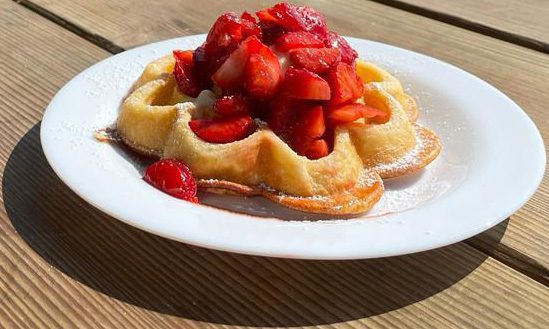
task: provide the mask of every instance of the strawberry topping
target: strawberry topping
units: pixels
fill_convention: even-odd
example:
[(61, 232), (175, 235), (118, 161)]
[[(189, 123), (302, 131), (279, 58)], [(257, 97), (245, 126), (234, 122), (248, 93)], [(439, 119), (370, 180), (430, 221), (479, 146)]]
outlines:
[(322, 78), (318, 75), (307, 70), (290, 67), (287, 71), (282, 86), (282, 92), (290, 97), (295, 99), (316, 100), (330, 100), (330, 86), (327, 81)]
[(336, 63), (340, 60), (341, 56), (339, 50), (332, 48), (300, 48), (290, 50), (289, 53), (292, 64), (297, 67), (303, 68), (314, 73), (321, 74), (326, 72)]
[(195, 97), (199, 95), (200, 89), (197, 82), (194, 77), (193, 72), (193, 51), (188, 51), (174, 50), (173, 53), (175, 60), (174, 70), (173, 73), (178, 87), (181, 92), (190, 96)]
[(382, 123), (388, 121), (388, 113), (356, 102), (363, 94), (363, 83), (355, 72), (354, 65), (357, 55), (344, 38), (327, 28), (325, 19), (320, 13), (309, 7), (280, 3), (256, 13), (257, 19), (246, 11), (239, 16), (233, 13), (226, 13), (219, 16), (210, 30), (204, 43), (193, 51), (173, 51), (176, 61), (173, 73), (180, 91), (195, 98), (203, 89), (212, 89), (222, 96), (214, 103), (214, 115), (212, 119), (195, 118), (188, 123), (198, 137), (210, 143), (230, 143), (247, 137), (255, 128), (254, 118), (265, 119), (271, 129), (291, 146), (298, 154), (317, 159), (327, 155), (332, 147), (335, 126), (363, 118), (369, 123)]
[(314, 34), (307, 32), (300, 31), (302, 32), (294, 32), (286, 33), (282, 35), (276, 40), (275, 45), (276, 50), (280, 52), (286, 52), (291, 49), (300, 48), (319, 48), (324, 47), (324, 43), (323, 39)]
[(163, 159), (152, 164), (146, 168), (144, 177), (143, 178), (146, 182), (168, 194), (180, 199), (195, 203), (199, 202), (197, 196), (196, 198), (197, 188), (196, 183), (189, 168), (179, 161), (172, 159)]
[(220, 98), (215, 101), (214, 106), (214, 111), (218, 117), (228, 117), (242, 115), (249, 115), (251, 111), (250, 110), (250, 104), (248, 100), (242, 95), (229, 95)]
[(242, 115), (238, 116), (234, 116), (226, 118), (216, 119), (200, 119), (192, 120), (188, 123), (192, 131), (198, 136), (205, 141), (212, 143), (227, 143), (236, 141), (247, 137), (255, 128), (254, 122), (251, 116), (247, 115)]
[(356, 73), (354, 67), (346, 63), (340, 62), (328, 72), (328, 80), (330, 83), (332, 93), (330, 101), (331, 104), (340, 104), (355, 100), (363, 95), (364, 88), (363, 83), (359, 76)]
[(329, 32), (325, 41), (326, 46), (329, 47), (338, 49), (341, 53), (341, 60), (348, 64), (353, 64), (355, 60), (358, 56), (358, 53), (349, 45), (345, 39), (338, 34), (334, 32)]
[(278, 58), (271, 49), (261, 43), (257, 53), (251, 54), (245, 68), (245, 74), (244, 89), (250, 96), (260, 100), (270, 99), (276, 92), (281, 80), (281, 70)]

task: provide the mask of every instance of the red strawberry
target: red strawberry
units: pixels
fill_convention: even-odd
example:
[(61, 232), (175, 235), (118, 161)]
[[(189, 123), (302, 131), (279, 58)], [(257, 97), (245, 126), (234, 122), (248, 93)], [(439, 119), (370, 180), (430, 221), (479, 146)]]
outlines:
[(300, 48), (298, 49), (292, 49), (289, 53), (292, 64), (297, 67), (303, 68), (315, 73), (320, 74), (327, 72), (330, 68), (332, 66), (340, 60), (340, 53), (338, 49), (328, 48)]
[(326, 24), (324, 18), (314, 9), (307, 7), (302, 7), (290, 5), (286, 3), (279, 3), (270, 8), (260, 11), (256, 13), (261, 23), (266, 24), (270, 26), (277, 25), (281, 27), (288, 32), (304, 31), (316, 34), (324, 38), (326, 36), (327, 32)]
[(300, 48), (319, 48), (324, 47), (324, 42), (321, 38), (314, 34), (307, 32), (301, 31), (299, 32), (292, 32), (286, 33), (277, 38), (275, 42), (275, 46), (276, 50), (282, 52), (286, 52), (291, 49)]
[(329, 154), (329, 147), (325, 139), (312, 139), (304, 140), (294, 137), (292, 140), (292, 148), (300, 155), (305, 156), (310, 159), (318, 159), (325, 156)]
[(325, 41), (326, 46), (332, 48), (336, 48), (340, 50), (341, 54), (341, 60), (348, 64), (353, 64), (355, 60), (358, 56), (357, 52), (347, 43), (347, 41), (338, 34), (334, 32), (329, 32)]
[(277, 56), (272, 51), (272, 50), (264, 45), (262, 45), (257, 54), (251, 54), (245, 68), (245, 75), (244, 88), (250, 96), (263, 100), (271, 98), (276, 92), (281, 80), (281, 70)]
[(350, 104), (346, 104), (328, 108), (327, 113), (328, 111), (327, 118), (332, 125), (342, 124), (352, 122), (362, 117), (363, 117), (363, 110), (364, 104), (352, 103)]
[(261, 39), (262, 35), (262, 32), (254, 17), (249, 13), (245, 11), (246, 12), (243, 12), (240, 18), (242, 28), (241, 32), (243, 40), (244, 39), (250, 36), (254, 35)]
[(303, 154), (305, 156), (310, 159), (318, 159), (328, 155), (330, 151), (327, 142), (323, 139), (317, 139), (308, 143), (304, 149)]
[(198, 198), (196, 197), (197, 189), (196, 183), (189, 168), (179, 161), (172, 159), (163, 159), (152, 164), (146, 168), (144, 177), (143, 178), (146, 182), (168, 194), (180, 199), (196, 203), (198, 203)]
[(358, 103), (349, 103), (351, 104), (346, 104), (328, 108), (328, 113), (327, 117), (330, 123), (334, 125), (352, 122), (360, 118), (365, 118), (369, 121), (377, 123), (385, 123), (388, 119), (388, 115), (385, 111)]
[(284, 135), (288, 130), (290, 125), (293, 121), (295, 116), (295, 105), (285, 94), (281, 94), (277, 96), (270, 102), (269, 111), (267, 115), (267, 121), (270, 127), (276, 134), (280, 135)]
[(204, 45), (196, 48), (193, 54), (193, 74), (197, 81), (201, 89), (209, 89), (212, 84), (211, 75), (218, 69), (222, 62), (227, 57), (222, 57), (217, 59), (210, 55), (207, 55)]
[(248, 100), (242, 95), (230, 95), (228, 96), (224, 96), (216, 100), (214, 106), (214, 110), (217, 115), (221, 117), (227, 117), (246, 114), (250, 115), (250, 105)]
[(367, 119), (368, 122), (371, 122), (381, 124), (385, 123), (389, 120), (390, 114), (385, 111), (380, 109), (365, 105), (363, 105), (362, 110), (362, 116)]
[(283, 93), (292, 98), (310, 100), (330, 100), (330, 86), (325, 80), (316, 74), (303, 69), (298, 69), (290, 67), (286, 72), (284, 81), (282, 85)]
[(363, 83), (356, 73), (354, 67), (341, 61), (328, 72), (328, 79), (331, 88), (332, 94), (330, 102), (333, 105), (340, 104), (355, 100), (363, 95), (363, 89), (364, 91)]
[(304, 106), (298, 109), (297, 114), (295, 125), (293, 129), (294, 133), (308, 139), (315, 139), (320, 137), (324, 134), (325, 130), (324, 118), (323, 109), (319, 104), (315, 106)]
[(295, 7), (286, 3), (278, 3), (272, 7), (258, 12), (256, 13), (259, 18), (260, 22), (266, 22), (275, 23), (283, 27), (286, 31), (290, 32), (299, 31), (303, 30), (300, 20), (299, 14), (296, 12)]
[(174, 66), (173, 73), (175, 79), (179, 90), (183, 93), (192, 97), (196, 97), (200, 93), (201, 89), (193, 75), (193, 52), (189, 50), (188, 51), (174, 50), (173, 53), (176, 62)]
[(233, 51), (230, 55), (214, 74), (211, 79), (220, 87), (224, 90), (238, 90), (242, 85), (244, 78), (245, 67), (250, 54), (255, 53), (262, 47), (264, 47), (256, 36), (251, 36), (242, 42), (237, 49)]
[(208, 119), (202, 119), (192, 120), (188, 123), (192, 131), (198, 136), (205, 141), (213, 143), (228, 143), (243, 139), (251, 133), (255, 126), (252, 118), (248, 115), (242, 115), (221, 119), (216, 119), (212, 120)]
[(204, 44), (206, 52), (210, 55), (225, 51), (228, 47), (229, 52), (233, 50), (243, 38), (242, 33), (242, 26), (239, 18), (233, 13), (226, 13), (219, 16), (211, 27)]
[(324, 17), (318, 12), (314, 9), (310, 7), (302, 6), (296, 6), (295, 9), (301, 19), (301, 25), (304, 30), (313, 33), (322, 37), (323, 38), (328, 34), (327, 27)]

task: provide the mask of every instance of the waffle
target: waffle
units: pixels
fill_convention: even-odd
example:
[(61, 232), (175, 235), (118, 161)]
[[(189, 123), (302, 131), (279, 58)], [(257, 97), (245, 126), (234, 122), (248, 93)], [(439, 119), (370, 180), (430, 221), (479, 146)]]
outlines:
[(208, 143), (199, 138), (190, 128), (188, 123), (192, 119), (212, 116), (212, 106), (216, 98), (212, 91), (204, 90), (195, 100), (179, 93), (172, 75), (174, 61), (171, 55), (149, 63), (123, 103), (117, 122), (117, 130), (124, 143), (138, 152), (154, 158), (174, 158), (182, 161), (191, 169), (201, 188), (218, 193), (235, 193), (243, 195), (260, 195), (285, 206), (303, 211), (341, 215), (361, 213), (371, 208), (381, 197), (383, 190), (382, 178), (394, 177), (410, 173), (425, 166), (437, 156), (440, 150), (440, 142), (432, 131), (415, 123), (418, 111), (415, 101), (404, 92), (400, 82), (386, 71), (368, 62), (357, 61), (357, 73), (365, 84), (364, 96), (360, 101), (389, 113), (391, 118), (385, 123), (366, 123), (362, 120), (338, 126), (335, 131), (333, 151), (327, 156), (316, 160), (311, 160), (297, 154), (262, 122), (257, 122), (258, 129), (245, 139), (225, 144)]

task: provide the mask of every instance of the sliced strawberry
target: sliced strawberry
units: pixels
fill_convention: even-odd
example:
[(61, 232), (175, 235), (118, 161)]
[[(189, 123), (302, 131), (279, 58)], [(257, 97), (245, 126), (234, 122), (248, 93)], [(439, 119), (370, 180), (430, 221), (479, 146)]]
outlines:
[(295, 125), (293, 129), (295, 134), (299, 134), (304, 138), (311, 139), (315, 139), (321, 137), (325, 131), (325, 127), (323, 109), (319, 104), (315, 106), (303, 106), (298, 109), (296, 119)]
[(291, 143), (292, 148), (300, 155), (305, 156), (310, 159), (318, 159), (325, 156), (329, 154), (329, 147), (327, 142), (323, 139), (303, 139), (293, 136)]
[(327, 111), (328, 113), (327, 118), (332, 125), (342, 124), (352, 122), (360, 118), (366, 118), (368, 121), (376, 123), (383, 123), (387, 121), (389, 117), (385, 111), (359, 103), (351, 103), (349, 104), (340, 105), (333, 107), (329, 107)]
[(308, 143), (303, 151), (303, 155), (312, 160), (321, 158), (327, 156), (329, 153), (329, 147), (325, 139), (317, 139)]
[(230, 55), (213, 75), (212, 80), (225, 91), (229, 90), (230, 91), (238, 90), (242, 85), (244, 78), (245, 67), (250, 54), (255, 53), (262, 47), (264, 47), (256, 36), (251, 36), (242, 42), (237, 49), (233, 51)]
[(340, 60), (340, 53), (338, 49), (330, 48), (300, 48), (298, 49), (292, 49), (289, 53), (292, 64), (297, 67), (303, 68), (315, 73), (320, 74), (327, 72), (330, 68), (332, 66)]
[(273, 53), (271, 49), (264, 45), (262, 45), (257, 53), (251, 54), (246, 65), (245, 74), (244, 88), (250, 96), (254, 97), (260, 100), (264, 100), (272, 98), (276, 92), (281, 80), (281, 68), (277, 56)]
[(300, 16), (301, 20), (301, 25), (304, 30), (315, 34), (320, 36), (324, 38), (328, 32), (326, 22), (323, 16), (319, 12), (314, 9), (310, 7), (304, 6), (296, 6), (295, 9), (296, 13)]
[(254, 35), (261, 39), (262, 35), (262, 32), (254, 17), (249, 13), (245, 11), (246, 12), (243, 12), (240, 18), (242, 28), (241, 32), (243, 40), (244, 39), (250, 36)]
[(324, 41), (318, 36), (312, 33), (302, 31), (298, 32), (292, 32), (286, 33), (280, 36), (275, 42), (275, 46), (276, 50), (282, 52), (286, 52), (291, 49), (300, 48), (319, 48), (324, 47)]
[(242, 115), (221, 119), (216, 119), (212, 120), (208, 119), (202, 119), (192, 120), (188, 123), (192, 131), (198, 136), (205, 141), (213, 143), (228, 143), (243, 139), (251, 133), (255, 126), (253, 119), (248, 115)]
[(262, 32), (262, 39), (261, 39), (264, 44), (269, 46), (273, 44), (275, 44), (274, 43), (278, 37), (285, 33), (284, 29), (279, 25), (278, 24), (267, 21), (262, 21), (264, 22), (259, 22), (258, 24)]
[(261, 23), (270, 26), (278, 25), (288, 32), (304, 31), (316, 34), (322, 37), (326, 36), (327, 32), (326, 23), (322, 15), (312, 8), (295, 6), (284, 3), (279, 3), (270, 8), (260, 11), (256, 13)]
[(353, 122), (362, 117), (363, 117), (363, 110), (364, 104), (352, 103), (350, 104), (346, 104), (333, 107), (329, 107), (327, 111), (328, 112), (327, 117), (328, 121), (333, 125), (342, 124), (346, 123)]
[(330, 102), (333, 105), (340, 104), (355, 100), (363, 95), (364, 88), (363, 83), (356, 73), (354, 67), (341, 61), (328, 72), (328, 79), (331, 88), (332, 94)]
[(334, 32), (329, 32), (326, 38), (325, 43), (327, 47), (339, 49), (341, 53), (341, 60), (348, 64), (353, 64), (355, 60), (358, 56), (357, 52), (349, 45), (345, 39), (338, 34)]
[(242, 27), (240, 19), (233, 13), (226, 13), (219, 16), (211, 27), (204, 44), (206, 52), (210, 55), (222, 52), (229, 48), (229, 52), (236, 48), (236, 47), (243, 38), (242, 33)]
[(218, 59), (206, 54), (206, 51), (204, 45), (197, 47), (193, 53), (193, 74), (197, 81), (201, 89), (209, 89), (212, 84), (211, 76), (219, 67), (226, 58), (227, 57), (223, 57)]
[(270, 11), (273, 8), (269, 8), (256, 12), (256, 14), (259, 19), (260, 23), (277, 24), (278, 24), (279, 21), (278, 18), (273, 15)]
[(175, 63), (173, 73), (175, 79), (179, 90), (183, 93), (192, 97), (196, 97), (200, 93), (201, 89), (199, 85), (193, 75), (193, 52), (189, 50), (189, 51), (174, 50), (173, 55), (175, 59)]
[(314, 100), (330, 100), (330, 86), (325, 80), (316, 74), (303, 69), (299, 69), (290, 67), (286, 72), (282, 87), (283, 93), (290, 97), (295, 99)]
[(368, 122), (371, 122), (381, 124), (386, 123), (389, 119), (389, 113), (383, 110), (369, 106), (365, 105), (363, 105), (362, 110), (362, 116), (368, 120)]
[(193, 51), (189, 50), (173, 50), (173, 52), (172, 52), (175, 59), (181, 61), (186, 64), (191, 65), (192, 65), (193, 61)]
[(168, 194), (180, 199), (196, 203), (198, 202), (198, 198), (196, 197), (197, 189), (196, 183), (189, 168), (186, 165), (179, 161), (174, 159), (163, 159), (152, 164), (146, 168), (143, 179), (150, 184)]
[(284, 135), (288, 131), (289, 127), (293, 121), (295, 116), (295, 105), (285, 94), (281, 94), (277, 96), (270, 102), (269, 111), (267, 115), (267, 121), (270, 127), (276, 134), (280, 135)]
[(216, 114), (220, 117), (226, 117), (242, 115), (250, 115), (250, 104), (248, 100), (242, 95), (227, 95), (229, 96), (224, 96), (216, 100), (214, 104), (214, 110)]
[(295, 7), (286, 3), (278, 3), (272, 7), (258, 12), (256, 13), (260, 21), (263, 22), (274, 23), (283, 27), (287, 32), (301, 31), (303, 30), (299, 15), (296, 10)]

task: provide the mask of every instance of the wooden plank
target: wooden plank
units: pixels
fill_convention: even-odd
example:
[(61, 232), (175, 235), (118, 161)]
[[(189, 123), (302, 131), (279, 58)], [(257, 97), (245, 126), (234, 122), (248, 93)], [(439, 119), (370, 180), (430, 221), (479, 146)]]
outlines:
[(549, 53), (549, 2), (542, 0), (506, 0), (502, 1), (494, 0), (462, 0), (457, 4), (451, 1), (423, 0), (374, 0), (399, 8), (461, 26), (520, 44)]
[[(358, 0), (348, 1), (339, 0), (315, 2), (307, 1), (296, 2), (314, 6), (327, 16), (329, 26), (343, 34), (385, 42), (427, 54), (456, 65), (488, 81), (514, 99), (532, 118), (537, 124), (547, 145), (549, 145), (549, 113), (545, 110), (549, 100), (549, 95), (546, 91), (549, 72), (549, 56), (544, 54), (386, 6), (371, 2)], [(62, 1), (34, 0), (33, 2), (92, 33), (98, 34), (118, 45), (127, 48), (162, 39), (184, 35), (207, 32), (215, 17), (225, 11), (253, 11), (268, 6), (276, 1), (204, 1), (200, 7), (191, 2), (178, 0), (147, 6), (135, 6), (131, 0)], [(541, 187), (531, 200), (520, 210), (511, 217), (511, 221), (470, 240), (473, 245), (544, 282), (548, 283), (549, 245), (545, 242), (549, 236), (547, 221), (549, 217), (549, 182), (547, 173)], [(506, 231), (500, 244), (498, 238)]]
[(403, 327), (430, 328), (434, 327), (455, 328), (472, 327), (493, 328), (548, 327), (549, 311), (545, 306), (549, 300), (549, 290), (539, 283), (462, 243), (420, 254), (376, 260), (324, 262), (261, 258), (207, 250), (163, 239), (128, 226), (107, 216), (81, 200), (58, 179), (46, 162), (39, 143), (39, 120), (43, 110), (57, 89), (77, 72), (109, 54), (10, 1), (0, 0), (0, 111), (0, 165), (2, 176), (2, 206), (0, 210), (0, 326), (8, 328), (152, 328), (180, 328), (248, 326), (302, 326), (396, 328)]

